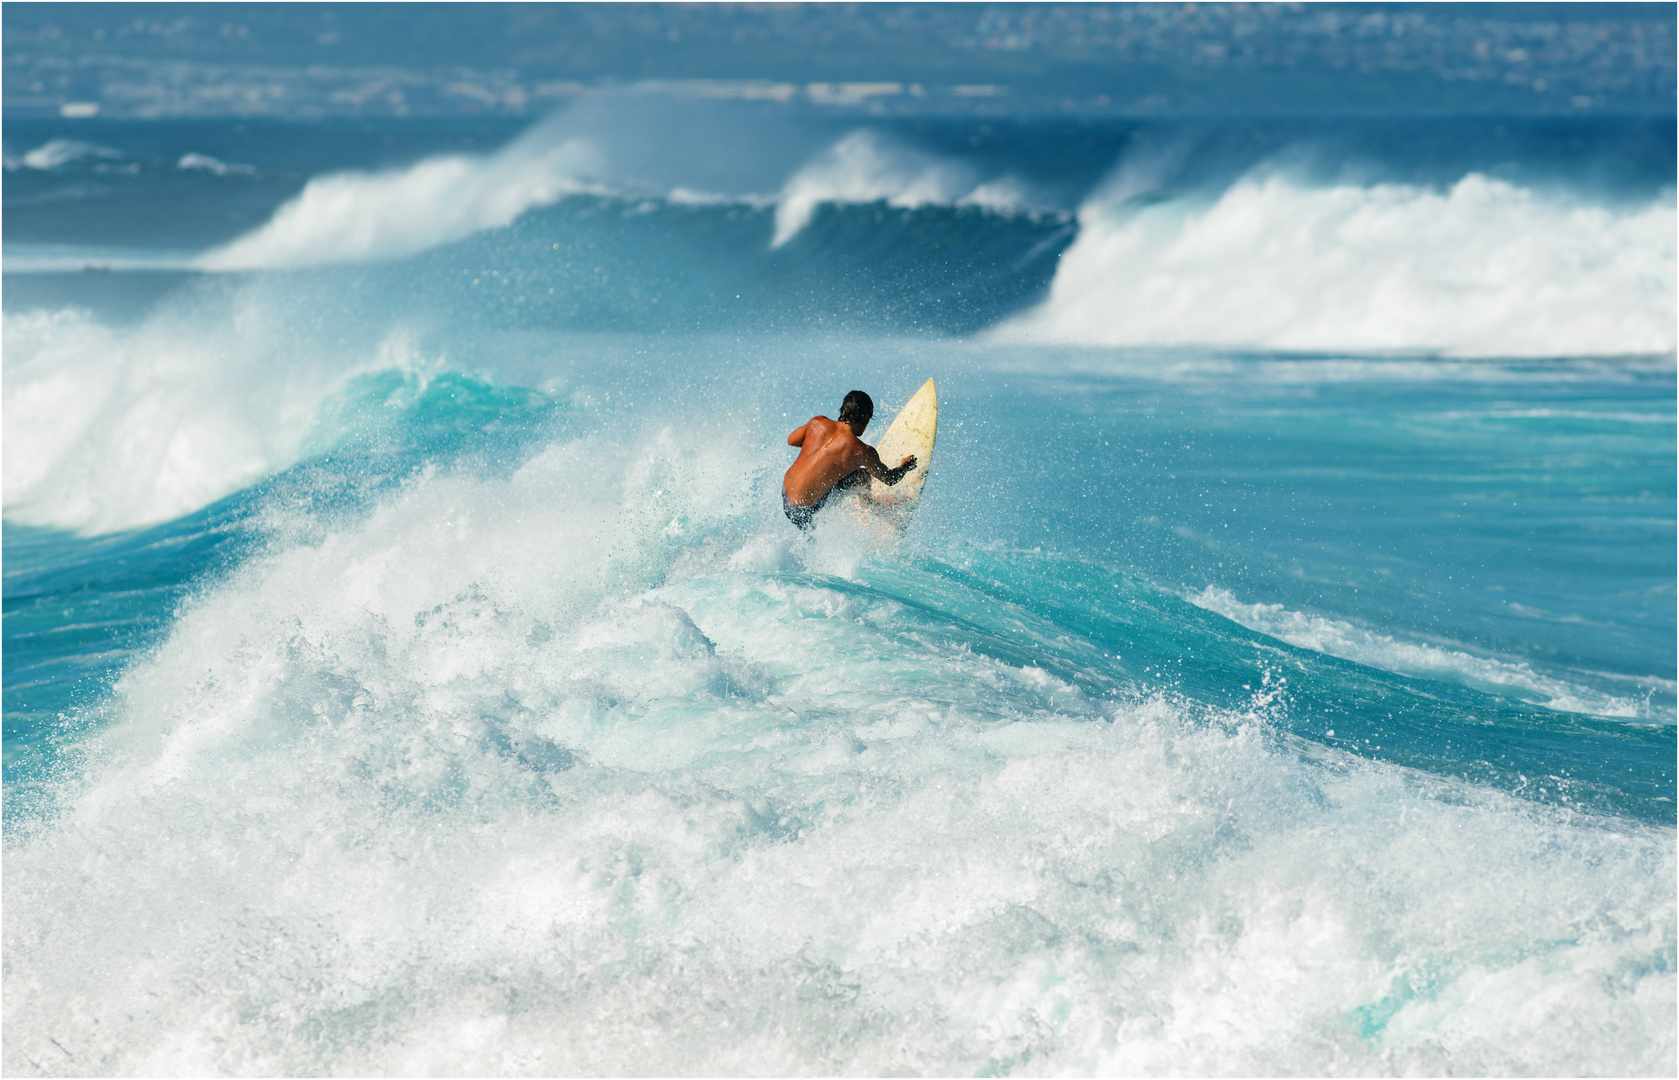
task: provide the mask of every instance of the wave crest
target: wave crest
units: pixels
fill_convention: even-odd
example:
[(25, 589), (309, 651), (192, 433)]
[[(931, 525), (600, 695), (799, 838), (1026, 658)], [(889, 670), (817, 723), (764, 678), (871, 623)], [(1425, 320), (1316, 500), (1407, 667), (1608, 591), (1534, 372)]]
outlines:
[(415, 362), (407, 337), (394, 333), (363, 356), (298, 342), (286, 328), (296, 323), (284, 306), (247, 294), (237, 299), (228, 322), (206, 322), (163, 313), (134, 330), (117, 332), (77, 309), (0, 316), (5, 349), (3, 416), (6, 435), (3, 468), (4, 508), (6, 521), (100, 534), (166, 521), (209, 504), (296, 460), (326, 399), (350, 376), (362, 370), (411, 367)]

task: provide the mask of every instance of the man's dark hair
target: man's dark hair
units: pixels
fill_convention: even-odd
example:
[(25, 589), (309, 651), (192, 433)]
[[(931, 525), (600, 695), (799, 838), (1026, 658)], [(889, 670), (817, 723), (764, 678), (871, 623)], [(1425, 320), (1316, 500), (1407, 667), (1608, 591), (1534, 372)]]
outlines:
[(874, 409), (872, 400), (866, 392), (859, 390), (853, 390), (847, 394), (843, 401), (838, 418), (839, 422), (866, 426), (872, 417)]

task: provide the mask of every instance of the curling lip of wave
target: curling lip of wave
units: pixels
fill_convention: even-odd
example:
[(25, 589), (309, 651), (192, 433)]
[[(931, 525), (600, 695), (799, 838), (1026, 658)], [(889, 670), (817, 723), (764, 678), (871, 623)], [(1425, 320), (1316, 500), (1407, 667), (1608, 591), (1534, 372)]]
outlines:
[(1622, 697), (1571, 684), (1533, 671), (1527, 664), (1479, 657), (1454, 649), (1408, 642), (1346, 622), (1287, 610), (1281, 604), (1244, 603), (1225, 588), (1212, 586), (1184, 597), (1193, 604), (1223, 616), (1251, 630), (1273, 637), (1299, 647), (1408, 676), (1462, 683), (1497, 694), (1519, 697), (1552, 709), (1618, 719), (1672, 721), (1674, 717), (1653, 715), (1648, 701)]
[(1029, 195), (1017, 179), (1005, 176), (984, 181), (968, 166), (894, 144), (866, 128), (850, 134), (800, 168), (786, 183), (777, 202), (772, 248), (782, 247), (808, 224), (820, 203), (862, 203), (884, 201), (894, 207), (910, 209), (928, 205), (972, 205), (999, 212), (1013, 211), (1027, 204)]
[(1472, 172), (1444, 192), (1393, 184), (1307, 188), (1275, 175), (1249, 174), (1207, 206), (1099, 195), (1080, 209), (1080, 236), (1063, 257), (1046, 302), (992, 331), (994, 340), (1108, 346), (1174, 345), (1321, 351), (1410, 351), (1460, 356), (1651, 355), (1675, 351), (1675, 208), (1670, 197), (1640, 208), (1618, 209), (1553, 198)]

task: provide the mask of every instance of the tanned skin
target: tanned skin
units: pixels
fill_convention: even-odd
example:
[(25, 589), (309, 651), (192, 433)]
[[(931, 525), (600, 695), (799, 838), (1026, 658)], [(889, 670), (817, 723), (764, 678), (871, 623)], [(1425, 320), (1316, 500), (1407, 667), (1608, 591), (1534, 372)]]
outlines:
[(874, 448), (862, 442), (859, 437), (867, 427), (868, 420), (841, 422), (817, 415), (789, 434), (787, 444), (801, 449), (800, 455), (784, 476), (784, 492), (795, 506), (810, 506), (816, 504), (844, 477), (860, 468), (889, 486), (895, 484), (916, 465), (915, 455), (905, 457), (897, 468), (887, 469)]

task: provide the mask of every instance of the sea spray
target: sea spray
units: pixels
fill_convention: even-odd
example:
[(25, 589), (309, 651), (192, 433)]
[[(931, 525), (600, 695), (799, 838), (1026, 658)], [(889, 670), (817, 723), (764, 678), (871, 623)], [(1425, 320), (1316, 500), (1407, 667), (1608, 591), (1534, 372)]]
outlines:
[(777, 201), (772, 247), (780, 248), (806, 227), (818, 206), (825, 204), (866, 204), (880, 202), (896, 208), (911, 209), (929, 205), (972, 205), (1003, 213), (1034, 208), (1020, 179), (1006, 175), (983, 181), (971, 166), (895, 144), (866, 129), (852, 132), (806, 164), (787, 181)]
[[(188, 607), (165, 644), (124, 678), (82, 776), (65, 777), (59, 822), (7, 851), (8, 1063), (41, 1071), (611, 1071), (634, 1068), (956, 1072), (993, 1069), (1275, 1071), (1426, 1069), (1445, 1059), (1554, 1071), (1586, 1040), (1623, 1071), (1652, 1071), (1671, 1051), (1673, 916), (1671, 831), (1577, 815), (1332, 752), (1304, 753), (1280, 730), (1269, 690), (1237, 709), (1211, 709), (1127, 677), (1128, 666), (1031, 612), (995, 606), (982, 634), (921, 571), (863, 558), (849, 579), (800, 572), (800, 543), (763, 524), (751, 492), (755, 455), (689, 456), (653, 437), (623, 470), (586, 469), (600, 442), (561, 443), (503, 480), (419, 477), (362, 523), (252, 561)], [(896, 596), (905, 574), (918, 581), (916, 607)], [(80, 898), (72, 915), (50, 900), (68, 889)], [(1010, 572), (994, 555), (980, 562), (985, 578)]]

